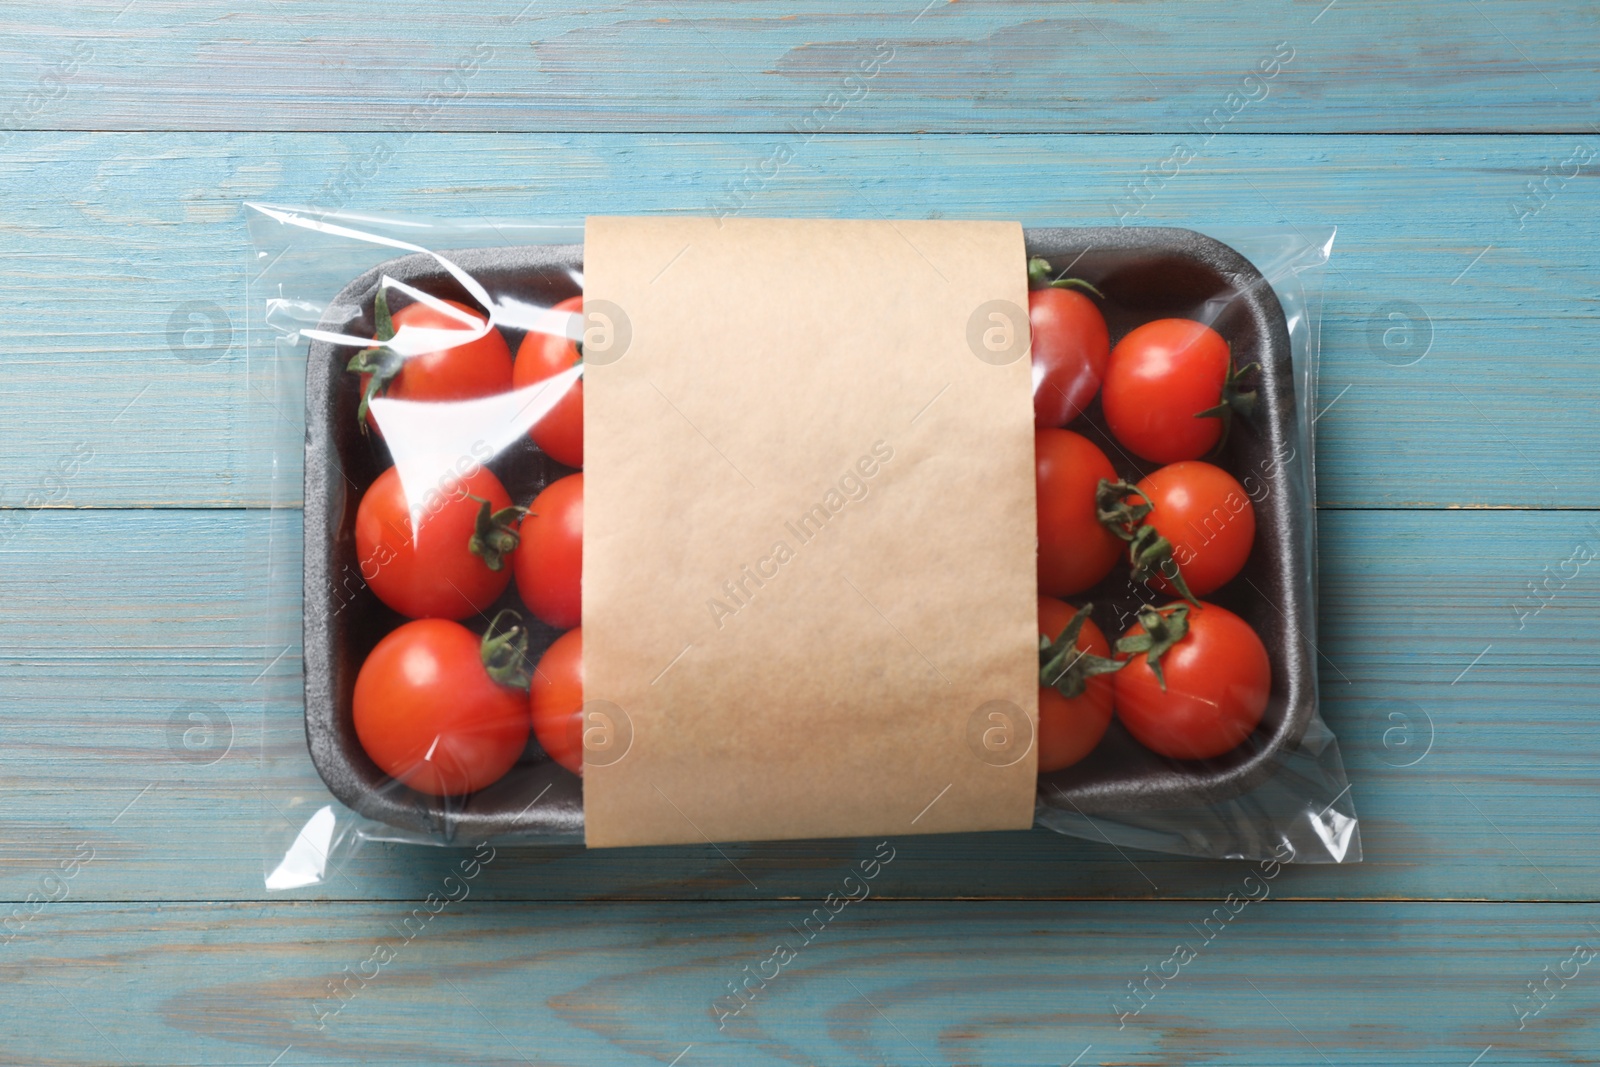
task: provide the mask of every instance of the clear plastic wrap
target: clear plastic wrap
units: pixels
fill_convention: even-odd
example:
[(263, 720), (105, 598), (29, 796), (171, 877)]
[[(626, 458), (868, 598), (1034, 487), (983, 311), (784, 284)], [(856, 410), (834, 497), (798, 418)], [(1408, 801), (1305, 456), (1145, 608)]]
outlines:
[[(305, 737), (281, 715), (268, 716), (261, 758), (266, 887), (282, 891), (321, 882), (361, 842), (568, 844), (583, 841), (582, 764), (626, 755), (626, 714), (583, 700), (578, 626), (577, 546), (581, 545), (582, 367), (618, 357), (628, 344), (626, 316), (582, 305), (582, 222), (467, 222), (382, 218), (251, 204), (247, 215), (260, 266), (250, 287), (252, 385), (275, 409), (272, 546), (277, 585), (303, 557), (305, 598), (299, 608), (274, 600), (265, 617), (268, 645), (306, 651)], [(1346, 863), (1360, 858), (1359, 834), (1335, 739), (1316, 710), (1313, 425), (1320, 273), (1333, 233), (1135, 229), (1024, 224), (1032, 266), (1036, 404), (1043, 420), (1093, 444), (1128, 485), (1171, 465), (1137, 458), (1125, 417), (1114, 433), (1097, 391), (1105, 360), (1088, 385), (1071, 381), (1077, 363), (1045, 371), (1038, 303), (1104, 316), (1107, 349), (1145, 324), (1175, 318), (1214, 327), (1227, 346), (1255, 404), (1241, 403), (1212, 459), (1235, 479), (1218, 529), (1236, 525), (1241, 491), (1254, 526), (1242, 572), (1194, 599), (1223, 610), (1179, 609), (1181, 626), (1235, 614), (1258, 634), (1271, 666), (1271, 690), (1243, 741), (1205, 759), (1156, 754), (1109, 712), (1111, 685), (1129, 670), (1079, 678), (1051, 693), (1105, 694), (1105, 736), (1062, 769), (1039, 775), (1034, 825), (1122, 846), (1215, 857)], [(1159, 628), (1182, 598), (1164, 575), (1210, 553), (1216, 530), (1185, 539), (1128, 510), (1100, 518), (1120, 539), (1111, 574), (1071, 593), (1072, 611), (1088, 602), (1109, 647), (1139, 623)], [(1076, 665), (1088, 644), (1071, 636), (1043, 652), (1041, 671)], [(1061, 759), (1061, 733), (1038, 736)]]

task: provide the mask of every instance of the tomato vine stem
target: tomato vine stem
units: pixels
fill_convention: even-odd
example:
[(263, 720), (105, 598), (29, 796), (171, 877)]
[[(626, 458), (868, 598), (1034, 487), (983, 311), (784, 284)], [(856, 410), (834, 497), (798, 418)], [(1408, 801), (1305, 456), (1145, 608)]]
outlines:
[(403, 368), (404, 360), (400, 354), (387, 347), (387, 342), (393, 339), (396, 333), (385, 290), (380, 286), (374, 299), (375, 340), (379, 343), (360, 351), (347, 362), (346, 371), (369, 375), (357, 412), (360, 427), (364, 435), (369, 431), (367, 423), (371, 399), (379, 394)]
[[(1190, 590), (1174, 557), (1172, 543), (1145, 520), (1155, 510), (1136, 487), (1125, 482), (1101, 479), (1096, 490), (1096, 516), (1103, 526), (1129, 545), (1129, 558), (1133, 581), (1145, 583), (1156, 577), (1162, 577), (1188, 602), (1198, 607), (1199, 603)], [(1128, 497), (1136, 498), (1138, 503), (1129, 503)]]
[(504, 567), (506, 557), (518, 546), (520, 539), (516, 523), (529, 513), (529, 509), (514, 505), (495, 511), (487, 499), (470, 494), (470, 498), (479, 502), (481, 506), (476, 517), (474, 531), (468, 542), (469, 550), (482, 559), (491, 571), (498, 572)]
[(1088, 292), (1104, 301), (1104, 294), (1096, 287), (1084, 279), (1074, 278), (1052, 278), (1053, 268), (1047, 259), (1040, 257), (1032, 257), (1028, 262), (1027, 273), (1031, 289), (1048, 288), (1080, 289)]
[(1137, 617), (1143, 633), (1125, 635), (1117, 643), (1116, 652), (1131, 657), (1143, 653), (1162, 690), (1167, 690), (1160, 659), (1188, 633), (1189, 605), (1178, 603), (1159, 609), (1147, 604), (1139, 610)]
[(1069, 700), (1083, 694), (1090, 678), (1120, 670), (1129, 661), (1105, 658), (1076, 647), (1076, 642), (1084, 624), (1090, 617), (1093, 605), (1085, 603), (1068, 622), (1054, 641), (1044, 634), (1040, 634), (1040, 683), (1042, 687), (1054, 689)]
[[(515, 689), (528, 689), (534, 672), (528, 656), (529, 639), (520, 614), (513, 609), (507, 608), (496, 614), (485, 631), (480, 646), (480, 659), (489, 677), (498, 684)], [(505, 621), (509, 618), (514, 621), (508, 626)]]
[(1230, 435), (1233, 420), (1235, 416), (1248, 420), (1252, 417), (1257, 399), (1257, 390), (1241, 388), (1245, 376), (1260, 369), (1260, 363), (1253, 362), (1240, 367), (1233, 367), (1230, 354), (1230, 365), (1221, 390), (1221, 401), (1213, 407), (1196, 413), (1195, 418), (1218, 418), (1222, 424), (1222, 434), (1210, 454), (1213, 457), (1220, 455)]

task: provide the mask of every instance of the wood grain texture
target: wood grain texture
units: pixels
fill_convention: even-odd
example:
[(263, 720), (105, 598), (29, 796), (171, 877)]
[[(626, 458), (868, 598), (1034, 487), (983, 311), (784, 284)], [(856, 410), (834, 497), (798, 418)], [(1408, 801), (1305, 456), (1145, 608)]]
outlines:
[[(39, 511), (0, 551), (8, 579), (8, 611), (0, 617), (0, 664), (7, 699), (0, 706), (6, 815), (0, 822), (0, 899), (23, 900), (62, 851), (88, 840), (102, 855), (73, 892), (85, 900), (262, 898), (263, 819), (280, 851), (327, 797), (306, 757), (299, 699), (298, 650), (273, 644), (262, 622), (267, 605), (298, 618), (298, 567), (287, 562), (272, 579), (262, 573), (270, 516), (262, 511)], [(1324, 511), (1318, 648), (1325, 716), (1342, 741), (1368, 857), (1360, 867), (1296, 869), (1282, 876), (1279, 895), (1304, 897), (1594, 900), (1600, 881), (1600, 791), (1592, 772), (1600, 748), (1592, 725), (1600, 709), (1600, 661), (1586, 637), (1600, 617), (1600, 585), (1591, 562), (1536, 608), (1525, 587), (1569, 558), (1576, 544), (1600, 545), (1600, 518), (1578, 511)], [(1235, 874), (1234, 864), (1130, 853), (1041, 832), (905, 839), (901, 860), (877, 889), (884, 897), (1214, 897)], [(831, 890), (832, 870), (864, 852), (859, 841), (585, 852), (577, 847), (508, 850), (477, 892), (508, 899), (817, 897)], [(447, 870), (457, 856), (438, 850), (374, 845), (338, 865), (308, 897), (407, 897), (416, 881)]]
[[(476, 901), (471, 880), (419, 884), (411, 902), (271, 906), (176, 903), (150, 908), (61, 902), (44, 909), (0, 955), (0, 1006), (8, 1060), (52, 1064), (336, 1064), (841, 1064), (1223, 1064), (1268, 1067), (1347, 1065), (1538, 1065), (1591, 1063), (1600, 1041), (1600, 963), (1575, 964), (1575, 947), (1600, 944), (1600, 910), (1593, 906), (1274, 902), (1270, 877), (1237, 871), (1234, 902), (998, 904), (857, 902), (821, 922), (804, 903), (515, 905)], [(728, 986), (756, 974), (783, 941), (798, 951), (719, 1026), (735, 1001)], [(1545, 1003), (1526, 988), (1558, 971)], [(1194, 954), (1179, 970), (1169, 962), (1180, 944)], [(1149, 979), (1142, 1009), (1127, 985)]]
[[(1600, 429), (1593, 418), (1600, 12), (1579, 0), (1478, 0), (1446, 9), (1402, 0), (1051, 4), (1044, 0), (918, 0), (866, 13), (839, 0), (788, 10), (749, 0), (587, 7), (110, 0), (45, 6), (0, 1), (0, 1059), (10, 1064), (1499, 1064), (1599, 1063), (1600, 980), (1573, 946), (1600, 947), (1596, 765), (1599, 600), (1593, 563), (1572, 570), (1600, 510)], [(755, 213), (1341, 228), (1327, 277), (1320, 414), (1321, 631), (1317, 635), (1327, 720), (1340, 732), (1368, 862), (1345, 868), (1259, 869), (1119, 852), (1044, 832), (903, 840), (875, 881), (746, 1008), (719, 1030), (713, 1000), (763, 961), (870, 852), (870, 842), (801, 842), (587, 854), (578, 848), (501, 849), (469, 889), (425, 920), (428, 894), (459, 895), (465, 852), (373, 844), (338, 865), (322, 886), (263, 901), (263, 823), (288, 834), (324, 796), (303, 753), (297, 652), (262, 620), (298, 611), (294, 384), (275, 394), (261, 360), (270, 332), (247, 330), (245, 198), (367, 211), (519, 217), (587, 212), (715, 212), (744, 182), (740, 210)], [(1180, 941), (1199, 951), (1137, 1013), (1127, 983), (1162, 973)], [(796, 149), (771, 177), (751, 179), (780, 142)]]
[[(272, 441), (287, 442), (278, 472), (287, 500), (299, 498), (298, 398), (247, 374), (247, 351), (264, 361), (271, 332), (246, 333), (250, 253), (238, 206), (242, 198), (465, 217), (712, 211), (724, 184), (767, 156), (774, 141), (760, 137), (433, 136), (107, 135), (17, 134), (0, 162), (3, 206), (0, 327), (10, 347), (0, 366), (0, 444), (9, 460), (0, 507), (38, 500), (82, 506), (258, 506), (271, 502)], [(1600, 427), (1581, 398), (1599, 369), (1594, 281), (1600, 258), (1591, 234), (1600, 206), (1600, 184), (1584, 176), (1555, 186), (1538, 213), (1521, 220), (1512, 212), (1529, 182), (1585, 144), (1600, 158), (1600, 137), (1222, 137), (1153, 194), (1134, 222), (1185, 225), (1340, 226), (1326, 290), (1318, 438), (1322, 506), (1600, 507)], [(1108, 224), (1128, 182), (1167, 157), (1172, 137), (972, 137), (818, 138), (749, 199), (749, 213), (1001, 217)], [(43, 497), (49, 470), (80, 444), (95, 451), (59, 497)], [(306, 267), (332, 295), (346, 275), (308, 261)], [(380, 145), (395, 157), (362, 179)]]
[[(915, 0), (866, 12), (842, 0), (823, 0), (796, 11), (735, 0), (684, 0), (574, 8), (509, 0), (449, 12), (418, 0), (400, 0), (377, 13), (355, 0), (316, 5), (98, 1), (46, 8), (13, 1), (0, 6), (0, 99), (13, 102), (6, 128), (569, 131), (773, 131), (811, 123), (835, 131), (1107, 132), (1188, 131), (1210, 121), (1231, 131), (1349, 132), (1354, 131), (1587, 130), (1600, 79), (1584, 56), (1600, 39), (1600, 25), (1590, 4), (1477, 0), (1444, 19), (1428, 5), (1391, 1), (1329, 4), (1326, 0), (1278, 0), (1246, 6), (1215, 0), (1172, 6)], [(889, 59), (861, 82), (849, 79), (880, 48)], [(1269, 80), (1250, 80), (1274, 54), (1291, 57)]]

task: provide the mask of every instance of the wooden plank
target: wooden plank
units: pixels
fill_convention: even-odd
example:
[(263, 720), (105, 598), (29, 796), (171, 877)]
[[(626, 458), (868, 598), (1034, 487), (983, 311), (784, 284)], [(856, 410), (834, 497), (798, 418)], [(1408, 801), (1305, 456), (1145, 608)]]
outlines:
[[(0, 956), (7, 1054), (17, 1062), (63, 1064), (345, 1064), (799, 1064), (1226, 1064), (1320, 1067), (1330, 1064), (1513, 1065), (1590, 1062), (1600, 1042), (1600, 986), (1593, 973), (1600, 907), (1568, 905), (1277, 902), (1268, 872), (1239, 869), (1230, 885), (1233, 902), (988, 904), (857, 901), (832, 913), (805, 903), (520, 905), (474, 900), (477, 879), (418, 878), (409, 901), (307, 906), (179, 903), (150, 907), (55, 902), (30, 919)], [(841, 893), (870, 893), (874, 883), (835, 869)], [(750, 974), (746, 1001), (731, 993)], [(1547, 981), (1544, 1001), (1528, 990)]]
[[(256, 506), (272, 500), (271, 441), (287, 442), (278, 475), (285, 500), (298, 497), (298, 418), (292, 383), (281, 398), (246, 373), (248, 241), (238, 219), (240, 198), (503, 218), (538, 213), (713, 211), (726, 183), (767, 156), (773, 140), (760, 137), (494, 136), (16, 135), (0, 163), (0, 201), (12, 221), (0, 236), (7, 299), (0, 308), (8, 349), (0, 365), (0, 443), (12, 467), (0, 488), (0, 507), (35, 501), (82, 506)], [(1600, 259), (1592, 236), (1600, 183), (1554, 181), (1539, 213), (1519, 222), (1513, 211), (1530, 179), (1572, 157), (1572, 137), (1223, 137), (1153, 194), (1134, 222), (1191, 225), (1341, 226), (1327, 283), (1319, 435), (1322, 506), (1600, 507), (1600, 426), (1576, 398), (1599, 371), (1593, 281)], [(1018, 217), (1107, 225), (1129, 181), (1170, 152), (1172, 137), (987, 137), (818, 138), (750, 199), (750, 213)], [(61, 493), (49, 473), (80, 447), (94, 451)], [(362, 168), (383, 145), (397, 153), (368, 180)], [(324, 266), (322, 287), (335, 289), (343, 275)], [(264, 361), (270, 332), (248, 338)]]
[(1217, 0), (1125, 6), (1112, 11), (1033, 0), (989, 4), (916, 0), (867, 13), (843, 0), (822, 0), (798, 12), (778, 4), (709, 0), (559, 9), (507, 0), (438, 18), (434, 7), (414, 0), (388, 4), (380, 17), (354, 0), (303, 8), (287, 3), (240, 8), (217, 0), (164, 4), (101, 1), (50, 8), (5, 4), (0, 98), (11, 102), (5, 128), (563, 131), (762, 131), (821, 128), (834, 132), (1170, 132), (1203, 128), (1274, 132), (1586, 130), (1599, 81), (1583, 52), (1597, 40), (1592, 13), (1577, 1), (1528, 5), (1509, 0), (1477, 0), (1452, 18), (1401, 0), (1348, 4), (1278, 0), (1246, 7)]
[[(298, 699), (298, 650), (273, 644), (262, 622), (270, 603), (298, 619), (298, 562), (291, 551), (270, 582), (263, 574), (270, 517), (262, 511), (41, 511), (3, 547), (9, 611), (0, 616), (0, 734), (6, 738), (6, 818), (0, 821), (0, 899), (22, 900), (59, 851), (88, 840), (101, 857), (73, 891), (77, 899), (253, 899), (263, 896), (262, 819), (268, 820), (279, 853), (327, 798), (306, 759)], [(1294, 869), (1278, 883), (1280, 896), (1593, 900), (1600, 866), (1600, 793), (1594, 778), (1600, 666), (1589, 638), (1600, 615), (1596, 563), (1566, 565), (1576, 545), (1600, 546), (1593, 513), (1494, 511), (1323, 512), (1320, 665), (1326, 717), (1342, 740), (1368, 861), (1359, 867)], [(910, 839), (878, 894), (899, 897), (1185, 897), (1218, 895), (1238, 865), (1127, 852), (1042, 832)], [(477, 892), (510, 899), (815, 897), (830, 891), (832, 871), (870, 850), (869, 843), (804, 843), (586, 853), (572, 846), (510, 851)], [(440, 876), (457, 858), (440, 850), (370, 846), (303, 895), (347, 899), (407, 896), (420, 878)], [(1531, 599), (1526, 586), (1548, 579), (1542, 599)]]
[[(1250, 866), (1149, 856), (1043, 833), (908, 839), (856, 903), (719, 1031), (715, 1002), (873, 851), (871, 841), (591, 854), (568, 848), (503, 850), (466, 884), (459, 852), (370, 845), (300, 901), (262, 900), (259, 819), (291, 826), (317, 803), (295, 707), (299, 656), (260, 624), (272, 604), (295, 610), (294, 512), (269, 572), (264, 513), (18, 511), (22, 508), (260, 507), (275, 496), (265, 440), (299, 432), (246, 374), (248, 248), (235, 221), (241, 198), (423, 212), (711, 211), (782, 142), (799, 146), (794, 162), (754, 188), (748, 212), (1029, 217), (1111, 221), (1342, 226), (1328, 293), (1320, 465), (1324, 508), (1600, 507), (1600, 432), (1586, 416), (1594, 371), (1595, 194), (1592, 177), (1595, 15), (1584, 4), (1477, 0), (1448, 17), (1396, 0), (1117, 5), (954, 2), (864, 15), (834, 0), (799, 11), (721, 0), (557, 12), (511, 0), (486, 13), (425, 7), (100, 1), (47, 9), (0, 2), (0, 287), (1, 542), (9, 610), (0, 617), (4, 815), (0, 836), (0, 1060), (35, 1063), (951, 1063), (1543, 1064), (1593, 1062), (1597, 995), (1580, 951), (1600, 936), (1595, 905), (1286, 901), (1282, 898), (1423, 896), (1594, 901), (1595, 585), (1572, 548), (1591, 542), (1593, 513), (1324, 512), (1321, 648), (1328, 717), (1343, 737), (1370, 863), (1246, 881)], [(1181, 940), (1199, 954), (1136, 1001), (1126, 985), (1162, 968)], [(844, 76), (882, 39), (894, 52), (857, 95)], [(1243, 79), (1283, 41), (1295, 57), (1264, 85)], [(383, 943), (398, 954), (377, 973), (331, 991)], [(13, 133), (150, 128), (220, 131), (196, 136)], [(1222, 899), (1266, 884), (1274, 900), (1233, 913)], [(298, 492), (293, 448), (276, 471), (281, 502)], [(426, 893), (472, 892), (427, 921)], [(299, 769), (258, 793), (261, 760)], [(240, 128), (344, 131), (304, 137), (227, 133)], [(1177, 142), (1198, 154), (1167, 176)], [(937, 895), (1019, 899), (941, 904)]]

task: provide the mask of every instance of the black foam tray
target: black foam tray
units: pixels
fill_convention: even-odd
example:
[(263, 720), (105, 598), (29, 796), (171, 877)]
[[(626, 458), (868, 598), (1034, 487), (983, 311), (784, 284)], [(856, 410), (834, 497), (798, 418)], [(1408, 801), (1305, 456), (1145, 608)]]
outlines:
[[(1268, 649), (1273, 671), (1271, 697), (1261, 725), (1241, 747), (1212, 761), (1184, 762), (1160, 758), (1135, 743), (1115, 721), (1097, 750), (1078, 765), (1040, 777), (1039, 806), (1096, 813), (1205, 804), (1238, 796), (1271, 773), (1276, 752), (1297, 742), (1315, 713), (1311, 492), (1297, 419), (1289, 335), (1283, 311), (1268, 283), (1245, 258), (1225, 244), (1192, 231), (1165, 227), (1028, 228), (1026, 248), (1100, 287), (1113, 342), (1139, 323), (1168, 316), (1209, 321), (1231, 345), (1236, 363), (1260, 363), (1258, 407), (1252, 421), (1237, 420), (1220, 465), (1258, 480), (1256, 545), (1242, 574), (1207, 599), (1236, 611), (1258, 631)], [(464, 799), (431, 798), (395, 783), (367, 758), (355, 734), (350, 706), (358, 668), (377, 641), (403, 621), (359, 582), (353, 529), (360, 494), (390, 462), (380, 438), (362, 435), (353, 416), (359, 398), (356, 376), (342, 370), (350, 351), (317, 340), (310, 347), (306, 380), (304, 632), (307, 739), (314, 764), (336, 798), (365, 816), (393, 826), (465, 840), (494, 835), (569, 839), (583, 833), (581, 781), (548, 759), (532, 740), (521, 762), (500, 782)], [(473, 249), (443, 253), (494, 295), (547, 306), (579, 292), (573, 274), (583, 266), (581, 245)], [(330, 304), (320, 324), (322, 330), (370, 336), (378, 280), (385, 274), (439, 296), (472, 302), (432, 256), (417, 254), (390, 260), (354, 279)], [(568, 472), (524, 441), (488, 463), (516, 501), (526, 501), (545, 485)], [(1123, 567), (1086, 596), (1102, 629), (1114, 639), (1139, 601)], [(1106, 430), (1097, 404), (1071, 427), (1096, 441), (1130, 482), (1154, 469), (1122, 451)], [(535, 654), (559, 636), (533, 622)], [(513, 582), (502, 605), (519, 607)], [(521, 332), (504, 329), (513, 352)]]

